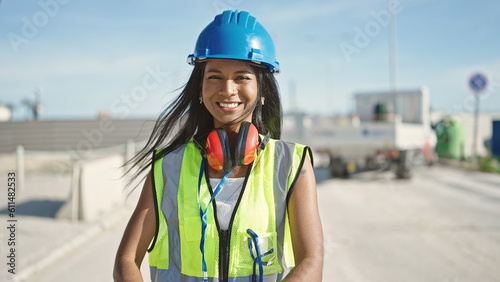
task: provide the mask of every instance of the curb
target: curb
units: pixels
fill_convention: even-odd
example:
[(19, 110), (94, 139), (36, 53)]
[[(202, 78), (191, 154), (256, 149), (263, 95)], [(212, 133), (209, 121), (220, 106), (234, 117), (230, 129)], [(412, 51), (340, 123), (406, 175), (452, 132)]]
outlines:
[(469, 163), (456, 159), (450, 159), (440, 158), (438, 162), (440, 164), (456, 168), (470, 171), (474, 171)]
[(17, 274), (9, 281), (16, 282), (26, 281), (38, 272), (60, 259), (65, 255), (87, 242), (102, 232), (117, 224), (130, 216), (130, 212), (126, 207), (126, 206), (97, 222), (85, 232), (58, 248), (49, 253), (45, 258), (34, 264), (27, 267), (21, 272)]

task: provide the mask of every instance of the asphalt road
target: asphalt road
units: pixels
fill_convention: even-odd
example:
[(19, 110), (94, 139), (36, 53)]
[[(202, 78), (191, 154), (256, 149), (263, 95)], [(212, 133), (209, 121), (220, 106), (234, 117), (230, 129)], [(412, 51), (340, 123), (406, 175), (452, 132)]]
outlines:
[[(500, 175), (472, 172), (440, 166), (429, 168), (420, 166), (411, 180), (396, 180), (390, 172), (373, 172), (354, 175), (350, 180), (326, 179), (324, 171), (317, 171), (319, 204), (323, 224), (325, 244), (324, 281), (387, 282), (431, 282), (500, 281)], [(114, 256), (126, 222), (122, 221), (108, 229), (62, 259), (33, 276), (28, 281), (44, 282), (73, 281), (97, 281), (110, 282)], [(147, 277), (147, 266), (143, 272)]]

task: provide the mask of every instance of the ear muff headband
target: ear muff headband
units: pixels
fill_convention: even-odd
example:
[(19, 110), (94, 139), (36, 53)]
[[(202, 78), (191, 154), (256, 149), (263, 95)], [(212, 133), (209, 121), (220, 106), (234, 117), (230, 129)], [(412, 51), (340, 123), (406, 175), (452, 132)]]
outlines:
[[(211, 167), (218, 171), (228, 172), (233, 166), (228, 139), (225, 130), (220, 128), (212, 131), (207, 138), (206, 149), (208, 162)], [(235, 149), (235, 164), (242, 166), (247, 165), (253, 162), (257, 156), (259, 145), (259, 136), (258, 131), (254, 125), (248, 122), (243, 122), (240, 127), (240, 130), (238, 134)]]

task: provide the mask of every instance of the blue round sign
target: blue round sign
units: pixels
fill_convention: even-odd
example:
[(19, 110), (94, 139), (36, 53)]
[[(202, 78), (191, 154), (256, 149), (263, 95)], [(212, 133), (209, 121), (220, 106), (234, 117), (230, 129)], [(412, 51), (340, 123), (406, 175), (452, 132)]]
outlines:
[(479, 92), (485, 89), (487, 85), (487, 79), (485, 75), (478, 73), (479, 74), (474, 74), (470, 79), (469, 84), (473, 91), (474, 90), (475, 92)]

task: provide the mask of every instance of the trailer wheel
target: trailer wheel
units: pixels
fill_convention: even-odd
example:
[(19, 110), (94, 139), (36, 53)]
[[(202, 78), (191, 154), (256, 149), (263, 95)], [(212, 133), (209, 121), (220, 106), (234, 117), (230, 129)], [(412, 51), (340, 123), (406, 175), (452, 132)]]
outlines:
[(401, 151), (399, 157), (397, 161), (396, 173), (395, 173), (397, 178), (402, 179), (408, 179), (412, 177), (414, 163), (413, 165), (414, 156), (414, 152), (412, 151)]
[(347, 165), (343, 158), (339, 157), (331, 157), (330, 162), (330, 172), (332, 177), (335, 178), (348, 178), (349, 174), (348, 172)]
[(374, 157), (372, 156), (367, 156), (365, 160), (365, 166), (366, 170), (376, 170), (379, 166), (376, 161)]

